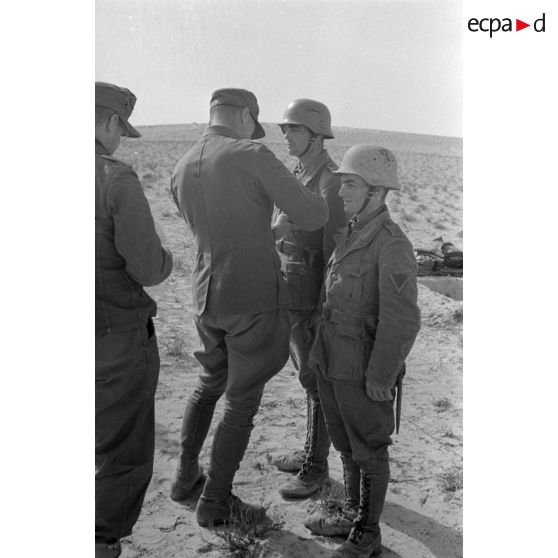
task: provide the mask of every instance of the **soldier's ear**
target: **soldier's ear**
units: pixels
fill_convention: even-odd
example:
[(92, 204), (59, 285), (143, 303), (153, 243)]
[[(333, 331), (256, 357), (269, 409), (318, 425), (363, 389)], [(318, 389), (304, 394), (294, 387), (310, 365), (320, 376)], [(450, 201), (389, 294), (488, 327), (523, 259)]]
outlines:
[(107, 131), (112, 133), (113, 132), (120, 127), (118, 115), (116, 113), (112, 113), (106, 122), (106, 127)]

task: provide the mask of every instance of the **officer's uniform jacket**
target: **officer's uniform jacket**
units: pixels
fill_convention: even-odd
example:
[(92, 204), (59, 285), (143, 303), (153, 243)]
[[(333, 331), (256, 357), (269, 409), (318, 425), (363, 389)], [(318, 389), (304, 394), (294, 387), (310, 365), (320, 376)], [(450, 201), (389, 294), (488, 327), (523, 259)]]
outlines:
[[(275, 243), (281, 256), (283, 274), (286, 278), (289, 292), (289, 310), (310, 310), (315, 308), (318, 303), (324, 275), (324, 269), (335, 247), (334, 234), (347, 223), (342, 200), (338, 195), (340, 188), (340, 177), (332, 173), (339, 168), (324, 149), (304, 168), (299, 164), (292, 170), (295, 177), (310, 191), (324, 198), (328, 204), (329, 212), (328, 222), (316, 231), (293, 230)], [(275, 211), (274, 220), (283, 212)]]
[(411, 244), (398, 225), (392, 221), (385, 204), (368, 220), (355, 226), (351, 236), (347, 239), (348, 227), (336, 236), (337, 246), (329, 262), (324, 283), (325, 293), (322, 322), (310, 356), (310, 364), (321, 371), (329, 380), (363, 385), (365, 378), (372, 389), (392, 389), (420, 328), (420, 316), (417, 302), (416, 262)]
[(156, 315), (156, 304), (142, 287), (159, 284), (170, 275), (172, 268), (172, 257), (170, 252), (161, 245), (148, 203), (136, 174), (131, 167), (109, 156), (103, 146), (96, 140), (95, 153), (95, 299), (96, 333), (129, 330), (146, 325), (148, 318)]
[(192, 278), (194, 310), (196, 314), (251, 314), (286, 307), (287, 299), (286, 285), (280, 274), (280, 264), (271, 227), (271, 221), (274, 204), (284, 210), (298, 226), (309, 230), (318, 229), (327, 221), (328, 211), (325, 201), (304, 188), (266, 146), (257, 142), (240, 138), (234, 131), (222, 126), (209, 126), (200, 140), (178, 163), (171, 178), (171, 189), (175, 202), (196, 238), (197, 252)]

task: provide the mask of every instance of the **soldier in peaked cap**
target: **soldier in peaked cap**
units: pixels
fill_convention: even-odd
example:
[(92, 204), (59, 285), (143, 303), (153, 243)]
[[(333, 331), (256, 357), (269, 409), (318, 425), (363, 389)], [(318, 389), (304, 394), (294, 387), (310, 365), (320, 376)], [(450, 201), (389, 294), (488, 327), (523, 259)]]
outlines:
[(413, 344), (420, 327), (420, 317), (417, 302), (416, 263), (411, 244), (399, 227), (391, 219), (384, 200), (390, 191), (399, 189), (397, 162), (393, 154), (385, 148), (371, 145), (355, 145), (347, 151), (339, 168), (335, 173), (341, 176), (341, 195), (349, 222), (336, 238), (336, 247), (326, 271), (322, 318), (310, 356), (310, 363), (318, 372), (318, 387), (329, 435), (334, 446), (342, 455), (346, 500), (343, 510), (337, 515), (318, 514), (308, 517), (304, 525), (317, 535), (348, 535), (347, 539), (333, 554), (337, 557), (367, 558), (381, 554), (380, 520), (389, 480), (388, 448), (394, 428), (393, 402), (396, 388), (400, 390), (400, 378), (404, 371), (404, 362)]
[(328, 220), (327, 202), (302, 186), (266, 146), (251, 140), (265, 136), (258, 119), (259, 109), (255, 95), (248, 90), (227, 88), (214, 91), (210, 103), (210, 124), (201, 139), (177, 164), (171, 179), (171, 190), (178, 207), (196, 239), (197, 253), (192, 279), (195, 321), (203, 347), (194, 354), (204, 369), (186, 405), (182, 424), (180, 456), (175, 480), (171, 488), (171, 499), (182, 500), (188, 496), (195, 484), (205, 479), (197, 458), (206, 439), (217, 401), (225, 395), (224, 414), (214, 436), (207, 479), (196, 511), (198, 523), (203, 526), (215, 525), (242, 517), (249, 520), (259, 520), (265, 516), (264, 508), (240, 501), (231, 491), (234, 476), (244, 455), (266, 382), (282, 368), (288, 357), (289, 329), (286, 287), (280, 273), (280, 263), (271, 226), (274, 204), (286, 212), (294, 224), (305, 230), (318, 230)]
[(103, 82), (95, 83), (95, 318), (96, 322), (95, 437), (95, 557), (100, 558), (115, 558), (121, 553), (119, 538), (129, 535), (139, 515), (145, 494), (152, 475), (154, 451), (154, 398), (159, 372), (159, 358), (153, 322), (157, 306), (142, 287), (156, 285), (168, 277), (172, 268), (172, 255), (162, 244), (148, 204), (136, 174), (132, 168), (112, 157), (120, 142), (121, 136), (140, 137), (140, 133), (128, 122), (137, 98), (127, 89)]
[(324, 147), (324, 140), (333, 138), (330, 112), (326, 105), (318, 101), (309, 99), (295, 99), (286, 107), (281, 127), (290, 155), (299, 159), (292, 172), (304, 187), (322, 197), (327, 202), (329, 210), (329, 221), (320, 229), (310, 232), (301, 230), (289, 223), (289, 215), (279, 209), (275, 213), (273, 226), (277, 240), (276, 245), (282, 261), (282, 269), (287, 281), (289, 294), (289, 315), (291, 324), (290, 351), (292, 360), (299, 373), (299, 379), (307, 394), (307, 429), (304, 450), (279, 453), (272, 462), (281, 470), (297, 472), (296, 476), (284, 483), (279, 489), (280, 494), (289, 497), (305, 497), (317, 491), (328, 478), (328, 456), (330, 443), (319, 398), (316, 374), (308, 365), (308, 357), (315, 333), (315, 324), (325, 268), (335, 246), (334, 233), (346, 224), (342, 201), (339, 197), (340, 179), (335, 173), (337, 167)]

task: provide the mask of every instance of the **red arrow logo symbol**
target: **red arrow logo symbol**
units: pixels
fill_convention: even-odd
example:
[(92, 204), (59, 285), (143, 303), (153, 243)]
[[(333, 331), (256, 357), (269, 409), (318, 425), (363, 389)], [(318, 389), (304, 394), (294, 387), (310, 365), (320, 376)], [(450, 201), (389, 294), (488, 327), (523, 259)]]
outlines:
[(519, 31), (526, 28), (530, 26), (531, 25), (522, 21), (523, 20), (516, 19), (516, 31)]

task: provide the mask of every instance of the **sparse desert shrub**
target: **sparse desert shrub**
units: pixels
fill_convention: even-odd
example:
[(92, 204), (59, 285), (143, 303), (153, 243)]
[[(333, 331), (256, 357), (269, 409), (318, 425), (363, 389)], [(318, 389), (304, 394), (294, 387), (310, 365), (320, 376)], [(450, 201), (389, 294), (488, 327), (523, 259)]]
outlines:
[(257, 461), (253, 464), (253, 468), (258, 472), (263, 475), (265, 471), (265, 464), (259, 461)]
[(458, 439), (458, 438), (453, 432), (451, 429), (447, 429), (442, 436), (448, 438), (454, 439)]
[(433, 404), (437, 412), (442, 412), (446, 411), (451, 407), (451, 403), (449, 399), (447, 398), (443, 398), (434, 402)]
[(448, 471), (443, 472), (440, 476), (440, 482), (442, 490), (446, 493), (453, 493), (463, 488), (463, 472), (461, 467), (455, 467)]
[(187, 353), (185, 340), (179, 335), (175, 335), (175, 336), (169, 339), (164, 345), (165, 346), (167, 355), (173, 357), (179, 357), (183, 356)]
[(344, 505), (344, 494), (337, 490), (329, 483), (325, 483), (321, 488), (319, 494), (319, 501), (318, 503), (319, 507), (324, 513), (333, 515), (336, 513), (341, 511)]
[[(263, 549), (262, 540), (270, 530), (278, 529), (282, 526), (281, 522), (269, 519), (261, 523), (256, 523), (247, 518), (246, 514), (242, 514), (233, 522), (225, 525), (213, 531), (219, 540), (221, 549), (226, 553), (226, 556), (242, 558), (256, 558), (260, 556)], [(267, 512), (268, 507), (264, 506)]]

